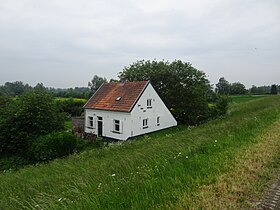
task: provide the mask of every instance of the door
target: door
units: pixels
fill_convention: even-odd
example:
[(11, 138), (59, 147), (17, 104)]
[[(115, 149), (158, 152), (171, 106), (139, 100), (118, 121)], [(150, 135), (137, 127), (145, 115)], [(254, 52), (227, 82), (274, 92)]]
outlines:
[(98, 134), (97, 132), (98, 136), (103, 136), (103, 118), (101, 117), (97, 117), (98, 119)]

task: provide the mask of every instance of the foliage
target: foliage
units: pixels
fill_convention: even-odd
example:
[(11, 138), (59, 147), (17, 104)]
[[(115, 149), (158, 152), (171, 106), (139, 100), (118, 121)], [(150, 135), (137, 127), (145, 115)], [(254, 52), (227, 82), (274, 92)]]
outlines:
[(141, 60), (134, 63), (128, 67), (125, 67), (123, 71), (119, 73), (119, 78), (123, 81), (136, 81), (149, 80), (159, 95), (175, 117), (179, 123), (194, 124), (200, 123), (209, 117), (208, 102), (208, 94), (210, 85), (206, 77), (205, 73), (194, 68), (190, 63), (186, 63), (179, 60), (176, 60), (171, 63), (163, 61), (147, 61)]
[(216, 91), (218, 94), (225, 95), (239, 95), (246, 94), (247, 90), (246, 91), (245, 85), (239, 82), (230, 83), (223, 77), (221, 77), (216, 85)]
[(211, 105), (210, 108), (210, 113), (213, 118), (217, 117), (218, 116), (222, 116), (226, 114), (228, 109), (229, 103), (229, 98), (227, 96), (223, 95), (217, 95), (216, 100), (215, 98), (215, 102), (212, 107)]
[(246, 94), (247, 90), (246, 91), (245, 85), (239, 82), (235, 82), (231, 84), (230, 89), (230, 95), (241, 95)]
[(54, 132), (44, 136), (40, 136), (39, 138), (32, 142), (31, 146), (29, 150), (29, 154), (31, 158), (37, 161), (42, 161), (51, 160), (55, 158), (62, 157), (73, 153), (75, 150), (77, 146), (77, 140), (75, 136), (71, 133), (65, 132)]
[(249, 93), (251, 94), (258, 95), (269, 94), (270, 92), (271, 87), (269, 86), (258, 86), (258, 87), (254, 85), (249, 89)]
[(83, 100), (76, 100), (72, 98), (68, 98), (70, 99), (60, 100), (56, 100), (56, 102), (58, 106), (61, 111), (66, 113), (70, 116), (72, 117), (79, 116), (82, 114), (83, 110), (82, 106), (83, 107), (85, 103), (85, 101)]
[(216, 85), (216, 92), (219, 94), (224, 95), (228, 95), (230, 92), (230, 83), (223, 77), (222, 76), (219, 80), (219, 81)]
[(12, 100), (11, 97), (7, 96), (8, 95), (2, 94), (0, 92), (0, 117), (1, 115), (1, 109), (5, 107), (7, 103), (8, 103)]
[(91, 93), (91, 92), (90, 88), (86, 87), (77, 87), (73, 88), (67, 88), (63, 89), (59, 88), (48, 88), (48, 91), (52, 93), (55, 97), (70, 98), (86, 98), (86, 99), (90, 97)]
[(59, 88), (48, 88), (43, 85), (43, 83), (38, 83), (36, 86), (32, 87), (28, 84), (25, 84), (21, 81), (17, 81), (15, 82), (6, 82), (4, 85), (0, 86), (0, 94), (4, 94), (8, 96), (17, 96), (30, 91), (46, 91), (52, 94), (56, 97), (73, 98), (89, 98), (91, 94), (91, 89), (87, 87), (63, 88), (65, 89)]
[(107, 80), (104, 76), (104, 78), (97, 76), (99, 75), (94, 75), (93, 79), (88, 83), (88, 86), (91, 90), (92, 95), (103, 83), (107, 82)]
[(20, 156), (18, 156), (12, 155), (14, 156), (10, 156), (0, 157), (0, 172), (4, 171), (5, 170), (19, 169), (26, 165), (30, 164), (32, 162), (28, 159), (24, 158)]
[(277, 95), (278, 93), (277, 87), (274, 83), (271, 87), (270, 93), (273, 95)]
[(110, 79), (109, 83), (110, 82), (111, 83), (115, 83), (120, 81), (115, 79)]
[(24, 84), (24, 83), (20, 81), (15, 81), (17, 82), (7, 82), (2, 86), (0, 86), (0, 91), (3, 95), (4, 94), (11, 96), (16, 96), (22, 94), (31, 90), (32, 90), (32, 87), (27, 84)]
[(38, 136), (47, 134), (54, 131), (60, 130), (64, 128), (64, 120), (63, 116), (60, 112), (54, 101), (54, 98), (49, 94), (45, 92), (38, 92), (29, 92), (21, 95), (15, 99), (6, 104), (2, 109), (1, 113), (0, 126), (0, 153), (24, 154), (31, 143), (33, 139), (37, 138)]
[[(254, 209), (254, 207), (239, 207), (246, 201), (256, 201), (255, 194), (260, 195), (268, 181), (279, 165), (279, 116), (280, 102), (279, 97), (272, 97), (268, 96), (244, 103), (237, 104), (231, 114), (222, 119), (215, 120), (196, 127), (184, 125), (146, 135), (131, 141), (127, 141), (121, 144), (113, 144), (103, 149), (92, 149), (65, 159), (57, 160), (47, 164), (27, 167), (17, 172), (10, 171), (0, 174), (1, 183), (0, 188), (0, 205), (2, 209), (106, 209)], [(213, 202), (220, 206), (233, 201), (236, 205), (229, 208), (219, 206), (212, 207)], [(200, 199), (212, 198), (211, 194), (216, 196), (208, 203), (203, 203)], [(211, 192), (211, 185), (218, 185), (217, 191)], [(249, 181), (239, 179), (248, 176), (253, 179)], [(241, 168), (245, 168), (239, 173), (231, 173)], [(230, 190), (232, 194), (228, 195), (222, 189)], [(229, 183), (223, 182), (226, 176)], [(184, 203), (185, 207), (175, 206)], [(252, 166), (248, 160), (252, 160)], [(265, 162), (260, 165), (254, 165)]]

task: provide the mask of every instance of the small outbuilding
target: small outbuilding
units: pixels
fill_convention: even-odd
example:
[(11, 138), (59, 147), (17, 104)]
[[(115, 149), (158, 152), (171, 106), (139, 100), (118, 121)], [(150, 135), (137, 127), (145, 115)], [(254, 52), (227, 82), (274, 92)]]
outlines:
[(85, 114), (85, 133), (92, 133), (97, 135), (120, 140), (127, 140), (128, 138), (178, 125), (177, 122), (154, 89), (149, 81), (141, 81), (137, 82), (111, 83), (104, 83), (87, 102), (84, 106)]

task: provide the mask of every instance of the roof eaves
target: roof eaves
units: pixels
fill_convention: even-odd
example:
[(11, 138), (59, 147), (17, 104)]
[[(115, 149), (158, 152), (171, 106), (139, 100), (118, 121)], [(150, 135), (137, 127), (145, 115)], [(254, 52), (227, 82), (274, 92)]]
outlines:
[(120, 112), (130, 113), (130, 111), (120, 110), (113, 110), (101, 108), (86, 108), (84, 109), (98, 110), (107, 111)]
[(87, 104), (89, 103), (89, 102), (101, 88), (106, 82), (104, 82), (94, 93), (86, 103), (82, 108), (85, 109)]

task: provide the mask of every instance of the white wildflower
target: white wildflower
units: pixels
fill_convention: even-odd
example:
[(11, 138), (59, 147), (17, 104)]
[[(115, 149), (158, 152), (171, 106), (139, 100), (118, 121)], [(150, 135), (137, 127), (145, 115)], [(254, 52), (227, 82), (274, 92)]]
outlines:
[(188, 159), (188, 156), (186, 156), (186, 159)]
[(115, 174), (110, 175), (113, 177), (117, 175)]
[(59, 198), (58, 201), (61, 201), (62, 199), (63, 198)]

